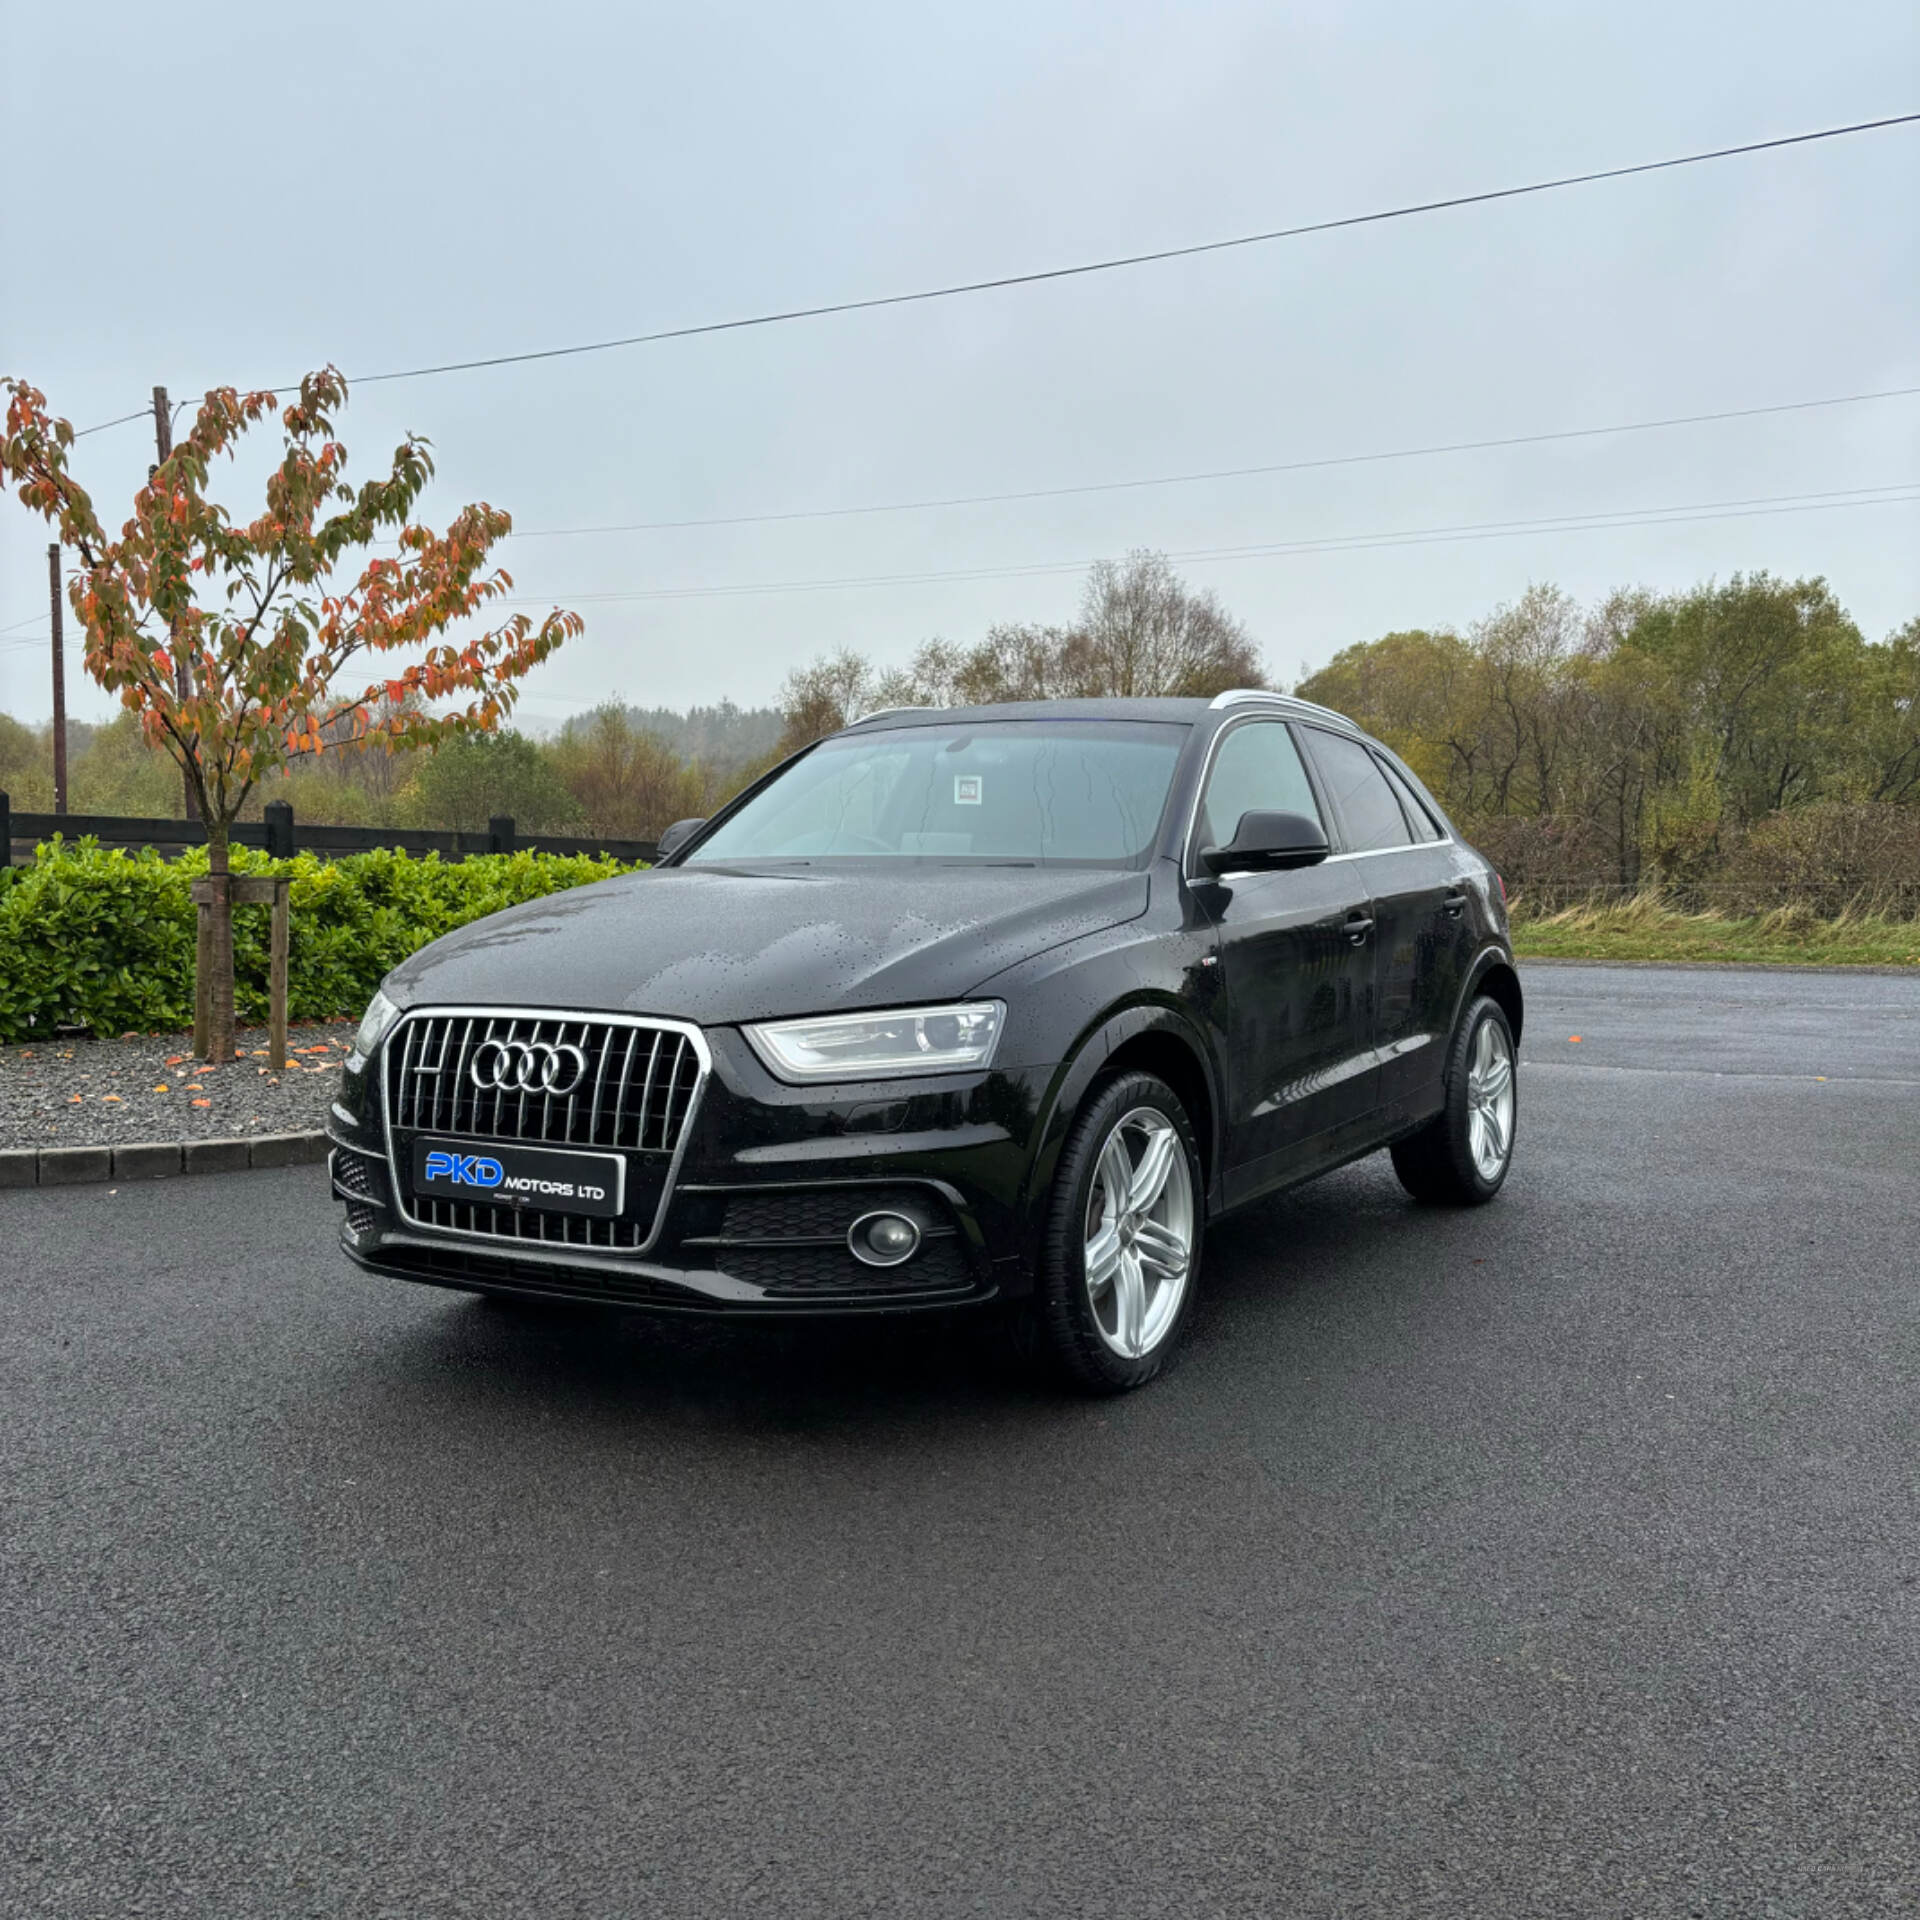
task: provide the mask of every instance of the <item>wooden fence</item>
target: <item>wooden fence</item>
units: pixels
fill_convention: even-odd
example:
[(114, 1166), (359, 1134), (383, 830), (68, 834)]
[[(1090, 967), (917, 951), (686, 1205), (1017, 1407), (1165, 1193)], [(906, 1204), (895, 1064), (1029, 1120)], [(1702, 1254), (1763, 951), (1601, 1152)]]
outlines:
[[(511, 816), (494, 816), (483, 833), (297, 824), (289, 802), (268, 802), (262, 821), (235, 823), (231, 840), (283, 858), (303, 850), (331, 857), (389, 848), (417, 856), (437, 852), (444, 860), (523, 850), (565, 855), (605, 855), (624, 862), (651, 861), (658, 855), (655, 842), (518, 834)], [(199, 822), (100, 815), (11, 812), (7, 795), (0, 791), (0, 866), (12, 863), (18, 850), (28, 860), (35, 845), (59, 835), (70, 841), (90, 836), (109, 848), (151, 846), (171, 856), (188, 847), (206, 844), (206, 828)]]

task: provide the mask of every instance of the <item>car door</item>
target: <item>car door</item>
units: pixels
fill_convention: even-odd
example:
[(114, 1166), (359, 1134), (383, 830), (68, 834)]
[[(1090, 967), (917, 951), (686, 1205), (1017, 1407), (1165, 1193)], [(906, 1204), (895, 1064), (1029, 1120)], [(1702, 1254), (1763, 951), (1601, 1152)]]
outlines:
[(1405, 814), (1422, 858), (1421, 889), (1429, 901), (1437, 894), (1439, 914), (1431, 919), (1431, 950), (1423, 961), (1428, 1029), (1438, 1036), (1436, 1043), (1389, 1060), (1383, 1069), (1386, 1090), (1392, 1098), (1406, 1097), (1422, 1111), (1436, 1106), (1441, 1098), (1445, 1048), (1477, 949), (1476, 920), (1469, 891), (1478, 863), (1472, 853), (1451, 835), (1391, 755), (1374, 752)]
[(1201, 847), (1230, 842), (1243, 813), (1258, 810), (1295, 812), (1317, 820), (1333, 835), (1287, 722), (1259, 717), (1232, 724), (1216, 743), (1190, 837), (1187, 871), (1194, 895), (1217, 929), (1227, 1008), (1223, 1078), (1227, 1109), (1225, 1156), (1227, 1199), (1242, 1199), (1335, 1154), (1341, 1131), (1367, 1118), (1375, 1104), (1378, 1080), (1372, 1057), (1374, 971), (1365, 885), (1358, 863), (1334, 860), (1291, 871), (1210, 875), (1197, 864)]
[[(1431, 1109), (1437, 1098), (1458, 975), (1457, 951), (1466, 896), (1456, 885), (1449, 847), (1434, 838), (1419, 838), (1385, 763), (1360, 738), (1313, 726), (1304, 730), (1313, 763), (1339, 821), (1348, 860), (1364, 887), (1375, 924), (1373, 952), (1376, 1024), (1372, 1040), (1380, 1065), (1379, 1098), (1389, 1115), (1404, 1117)], [(1429, 834), (1437, 832), (1422, 809), (1417, 816)]]

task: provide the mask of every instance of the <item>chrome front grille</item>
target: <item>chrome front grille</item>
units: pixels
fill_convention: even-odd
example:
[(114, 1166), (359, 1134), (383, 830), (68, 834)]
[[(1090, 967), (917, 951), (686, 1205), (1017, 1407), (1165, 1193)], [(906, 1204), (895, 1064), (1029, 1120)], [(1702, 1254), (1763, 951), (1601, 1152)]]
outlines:
[[(509, 1241), (633, 1251), (651, 1244), (708, 1069), (706, 1046), (691, 1027), (638, 1018), (448, 1008), (406, 1015), (385, 1046), (384, 1097), (392, 1175), (410, 1220), (422, 1227)], [(628, 1215), (614, 1220), (415, 1193), (405, 1176), (407, 1139), (420, 1134), (623, 1153), (628, 1159)], [(563, 1093), (486, 1085), (474, 1062), (489, 1042), (576, 1051), (582, 1063)]]
[[(702, 1062), (692, 1037), (685, 1030), (658, 1025), (553, 1016), (449, 1013), (418, 1016), (405, 1022), (388, 1048), (387, 1103), (391, 1126), (421, 1132), (581, 1148), (666, 1153), (675, 1151), (701, 1078)], [(476, 1050), (492, 1040), (578, 1048), (586, 1063), (573, 1090), (563, 1095), (478, 1086), (471, 1071)]]

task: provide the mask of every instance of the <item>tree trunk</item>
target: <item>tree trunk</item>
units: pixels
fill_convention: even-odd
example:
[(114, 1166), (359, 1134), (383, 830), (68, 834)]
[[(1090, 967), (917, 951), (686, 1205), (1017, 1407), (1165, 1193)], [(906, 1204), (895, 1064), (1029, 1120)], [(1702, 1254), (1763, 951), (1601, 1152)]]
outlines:
[(209, 927), (208, 976), (205, 997), (209, 1012), (206, 1057), (211, 1064), (230, 1066), (234, 1058), (234, 962), (232, 905), (229, 878), (229, 846), (226, 821), (208, 820), (209, 879), (214, 882)]

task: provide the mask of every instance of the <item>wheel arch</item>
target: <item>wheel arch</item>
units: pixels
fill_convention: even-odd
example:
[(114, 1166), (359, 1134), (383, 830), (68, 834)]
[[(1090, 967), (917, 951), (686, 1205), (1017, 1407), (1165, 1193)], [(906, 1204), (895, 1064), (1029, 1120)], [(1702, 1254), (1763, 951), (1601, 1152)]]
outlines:
[(1495, 1000), (1505, 1014), (1516, 1046), (1521, 1038), (1524, 1014), (1524, 998), (1517, 971), (1509, 954), (1498, 948), (1490, 948), (1478, 958), (1471, 970), (1455, 1016), (1456, 1027), (1460, 1015), (1473, 998), (1483, 994)]
[(1039, 1148), (1031, 1161), (1024, 1201), (1029, 1218), (1045, 1207), (1066, 1139), (1093, 1091), (1118, 1073), (1136, 1070), (1148, 1072), (1165, 1081), (1181, 1099), (1201, 1153), (1203, 1194), (1210, 1197), (1217, 1188), (1221, 1155), (1221, 1104), (1218, 1073), (1206, 1040), (1180, 1010), (1165, 1001), (1151, 1000), (1114, 1009), (1085, 1032), (1055, 1077), (1050, 1102), (1041, 1124)]

